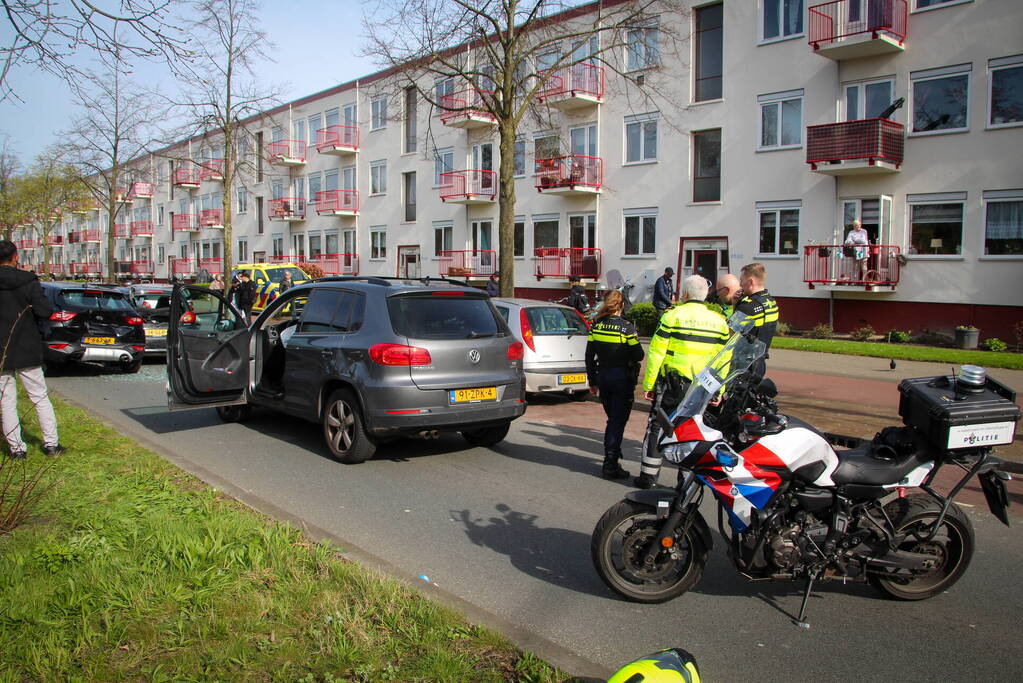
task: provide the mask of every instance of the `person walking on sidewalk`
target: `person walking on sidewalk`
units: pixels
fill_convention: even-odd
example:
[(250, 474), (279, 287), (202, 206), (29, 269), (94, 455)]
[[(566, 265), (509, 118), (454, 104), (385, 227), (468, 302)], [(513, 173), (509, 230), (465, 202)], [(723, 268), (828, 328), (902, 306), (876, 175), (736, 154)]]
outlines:
[(735, 311), (744, 313), (755, 321), (754, 336), (766, 344), (765, 354), (757, 361), (754, 372), (756, 378), (762, 378), (766, 373), (766, 363), (770, 346), (776, 331), (779, 314), (778, 304), (766, 289), (766, 269), (761, 263), (751, 263), (743, 267), (740, 272), (740, 283), (743, 295), (735, 306)]
[(666, 267), (663, 275), (655, 281), (652, 303), (657, 312), (658, 320), (665, 312), (675, 301), (672, 283), (674, 272), (671, 267)]
[(656, 484), (662, 461), (657, 445), (661, 430), (655, 415), (658, 406), (669, 414), (678, 406), (694, 377), (726, 343), (730, 334), (726, 319), (720, 312), (706, 303), (710, 283), (703, 276), (691, 275), (683, 281), (683, 302), (666, 312), (650, 342), (643, 384), (645, 398), (652, 403), (643, 447), (640, 475), (633, 481), (638, 488), (649, 488)]
[(16, 377), (20, 379), (27, 395), (34, 406), (43, 435), (44, 452), (50, 456), (60, 455), (66, 450), (59, 442), (56, 418), (48, 393), (42, 367), (44, 350), (36, 319), (47, 319), (54, 312), (35, 274), (18, 268), (18, 249), (10, 240), (0, 240), (0, 366), (0, 405), (2, 409), (2, 429), (13, 459), (24, 459), (28, 448), (22, 438), (20, 421), (17, 408), (17, 392)]
[(620, 291), (612, 290), (606, 295), (590, 330), (586, 346), (585, 357), (589, 389), (592, 394), (599, 395), (607, 420), (603, 438), (604, 457), (601, 475), (607, 479), (626, 479), (631, 475), (621, 466), (623, 434), (631, 412), (640, 364), (644, 354), (637, 337), (634, 324), (623, 318), (624, 298)]

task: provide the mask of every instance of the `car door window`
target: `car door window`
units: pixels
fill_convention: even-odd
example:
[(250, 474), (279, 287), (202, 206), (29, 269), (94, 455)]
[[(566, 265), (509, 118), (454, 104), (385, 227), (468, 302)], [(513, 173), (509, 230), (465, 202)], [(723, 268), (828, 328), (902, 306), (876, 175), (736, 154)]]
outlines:
[(497, 311), (502, 317), (507, 324), (510, 312), (508, 308), (500, 306), (496, 306)]
[(180, 289), (180, 293), (185, 299), (180, 306), (182, 310), (187, 311), (181, 318), (179, 326), (182, 330), (190, 330), (209, 333), (230, 331), (247, 327), (240, 317), (227, 305), (225, 301), (212, 292), (207, 291)]
[(314, 289), (303, 311), (300, 323), (299, 333), (303, 334), (316, 333), (338, 333), (347, 331), (347, 315), (345, 322), (345, 329), (339, 328), (335, 322), (335, 315), (346, 293), (344, 290), (327, 288)]
[(348, 333), (354, 332), (361, 328), (364, 320), (365, 302), (365, 296), (354, 292), (345, 291), (343, 296), (334, 315), (333, 324), (337, 331)]

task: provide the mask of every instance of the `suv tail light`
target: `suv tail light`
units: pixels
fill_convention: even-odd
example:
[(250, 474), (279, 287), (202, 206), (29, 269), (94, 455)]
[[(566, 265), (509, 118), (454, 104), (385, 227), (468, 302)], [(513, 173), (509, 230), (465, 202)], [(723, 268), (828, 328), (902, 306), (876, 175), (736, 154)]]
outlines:
[(139, 316), (130, 315), (125, 317), (124, 322), (129, 325), (144, 325), (144, 319)]
[(522, 342), (515, 341), (508, 347), (507, 354), (507, 359), (512, 361), (517, 360), (522, 360), (524, 356), (524, 348)]
[(375, 362), (382, 365), (406, 366), (413, 365), (429, 365), (432, 361), (429, 351), (423, 348), (396, 344), (382, 343), (370, 347), (369, 352), (370, 358)]
[(51, 314), (49, 318), (51, 321), (58, 322), (66, 323), (73, 319), (76, 315), (76, 313), (68, 311), (57, 311)]
[(527, 316), (526, 309), (522, 308), (520, 311), (520, 324), (524, 343), (528, 346), (530, 350), (535, 352), (535, 347), (533, 337), (533, 332)]

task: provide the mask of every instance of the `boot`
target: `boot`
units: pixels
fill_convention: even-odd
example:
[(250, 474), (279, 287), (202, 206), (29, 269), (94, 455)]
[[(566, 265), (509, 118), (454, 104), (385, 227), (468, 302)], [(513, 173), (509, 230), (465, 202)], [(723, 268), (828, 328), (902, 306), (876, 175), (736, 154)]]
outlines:
[(602, 471), (602, 477), (606, 479), (618, 480), (628, 478), (631, 474), (620, 466), (618, 457), (606, 457), (603, 464)]
[(651, 488), (657, 484), (657, 477), (642, 472), (639, 476), (635, 477), (633, 483), (636, 488), (643, 489), (647, 489)]

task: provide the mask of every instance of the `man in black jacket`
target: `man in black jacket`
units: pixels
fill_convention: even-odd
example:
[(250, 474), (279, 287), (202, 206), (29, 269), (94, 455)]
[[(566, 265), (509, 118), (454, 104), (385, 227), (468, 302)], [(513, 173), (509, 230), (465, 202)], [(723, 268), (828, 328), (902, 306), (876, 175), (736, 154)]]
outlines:
[(242, 271), (238, 274), (239, 282), (231, 289), (235, 289), (236, 305), (241, 309), (245, 316), (246, 326), (251, 320), (251, 311), (256, 299), (256, 284), (252, 282), (248, 271)]
[(662, 316), (667, 309), (671, 307), (675, 300), (672, 281), (674, 274), (672, 267), (666, 267), (663, 275), (655, 281), (652, 303), (657, 313), (658, 319)]
[(46, 298), (36, 275), (18, 268), (18, 250), (10, 240), (0, 240), (0, 361), (0, 398), (3, 431), (12, 459), (25, 459), (27, 447), (22, 439), (20, 421), (17, 408), (17, 387), (15, 377), (20, 378), (25, 391), (35, 408), (43, 437), (44, 453), (54, 457), (66, 451), (59, 443), (56, 418), (50, 402), (42, 369), (43, 347), (36, 319), (47, 319), (54, 310)]

